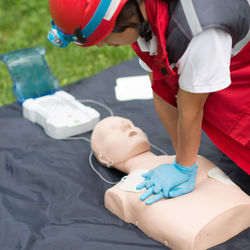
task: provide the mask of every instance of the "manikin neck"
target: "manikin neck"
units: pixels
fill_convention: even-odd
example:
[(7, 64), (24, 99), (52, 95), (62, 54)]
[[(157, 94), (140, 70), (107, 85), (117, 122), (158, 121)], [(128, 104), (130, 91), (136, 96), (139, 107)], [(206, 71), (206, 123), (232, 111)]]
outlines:
[(147, 151), (132, 157), (126, 161), (117, 164), (116, 163), (114, 167), (126, 173), (129, 173), (138, 168), (138, 165), (142, 164), (143, 162), (147, 162), (157, 157), (158, 156), (154, 154), (150, 151)]

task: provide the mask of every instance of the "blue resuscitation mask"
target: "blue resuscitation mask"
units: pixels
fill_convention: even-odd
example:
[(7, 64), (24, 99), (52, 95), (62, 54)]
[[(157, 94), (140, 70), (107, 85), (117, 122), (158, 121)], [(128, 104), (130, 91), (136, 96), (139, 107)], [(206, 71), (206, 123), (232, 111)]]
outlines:
[(47, 37), (50, 42), (54, 45), (58, 47), (65, 48), (71, 42), (76, 41), (79, 39), (75, 36), (77, 35), (67, 35), (60, 31), (56, 25), (54, 24), (53, 19), (51, 22), (52, 26), (49, 32)]

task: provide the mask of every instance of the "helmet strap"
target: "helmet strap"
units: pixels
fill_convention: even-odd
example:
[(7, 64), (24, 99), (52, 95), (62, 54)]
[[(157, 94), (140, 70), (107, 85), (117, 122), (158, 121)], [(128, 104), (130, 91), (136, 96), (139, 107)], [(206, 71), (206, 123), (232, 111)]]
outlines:
[(147, 41), (151, 40), (152, 38), (152, 32), (149, 22), (145, 20), (143, 16), (138, 3), (137, 0), (132, 0), (132, 1), (136, 8), (139, 19), (141, 23), (139, 31), (141, 37), (145, 39)]
[(77, 38), (77, 40), (83, 44), (86, 42), (86, 38), (84, 38), (81, 32), (81, 28), (79, 27), (75, 29), (74, 34)]

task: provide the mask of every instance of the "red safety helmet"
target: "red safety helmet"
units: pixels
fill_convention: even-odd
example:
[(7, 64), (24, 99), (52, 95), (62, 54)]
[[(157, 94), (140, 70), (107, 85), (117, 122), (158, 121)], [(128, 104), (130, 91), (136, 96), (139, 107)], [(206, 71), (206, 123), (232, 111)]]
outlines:
[(78, 42), (80, 41), (75, 41), (79, 46), (88, 47), (96, 44), (101, 41), (107, 36), (111, 33), (115, 26), (116, 19), (124, 5), (128, 0), (49, 0), (49, 5), (52, 18), (55, 25), (59, 31), (66, 35), (74, 35), (76, 29), (79, 28), (82, 32), (86, 27), (88, 30), (87, 35), (83, 35), (86, 39), (85, 43)]

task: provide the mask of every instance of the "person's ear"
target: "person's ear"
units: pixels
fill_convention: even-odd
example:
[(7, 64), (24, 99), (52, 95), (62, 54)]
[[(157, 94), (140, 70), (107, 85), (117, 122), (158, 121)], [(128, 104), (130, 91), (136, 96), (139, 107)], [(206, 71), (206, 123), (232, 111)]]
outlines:
[(107, 157), (102, 153), (101, 152), (97, 154), (97, 158), (101, 164), (109, 168), (113, 166), (113, 162)]

